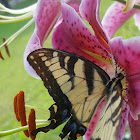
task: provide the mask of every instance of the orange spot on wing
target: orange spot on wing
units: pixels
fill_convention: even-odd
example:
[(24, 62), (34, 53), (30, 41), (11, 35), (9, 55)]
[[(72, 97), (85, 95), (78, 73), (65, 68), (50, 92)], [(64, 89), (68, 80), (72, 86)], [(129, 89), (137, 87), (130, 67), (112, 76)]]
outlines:
[(119, 87), (118, 89), (118, 94), (121, 95), (122, 93), (122, 91)]
[(82, 135), (78, 133), (76, 136), (77, 138), (81, 136), (82, 136)]

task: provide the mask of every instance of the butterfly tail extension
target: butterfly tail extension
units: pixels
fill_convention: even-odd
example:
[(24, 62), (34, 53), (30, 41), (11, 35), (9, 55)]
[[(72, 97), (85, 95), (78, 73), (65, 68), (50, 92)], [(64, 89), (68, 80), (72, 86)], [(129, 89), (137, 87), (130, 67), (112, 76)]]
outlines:
[(66, 121), (67, 121), (70, 116), (70, 115), (67, 109), (61, 110), (60, 111), (56, 104), (54, 104), (49, 108), (50, 114), (50, 118), (47, 120), (50, 120), (50, 124), (48, 126), (42, 127), (39, 128), (35, 130), (30, 134), (35, 135), (39, 132), (43, 132), (46, 133), (50, 130), (54, 129), (58, 126), (65, 122)]
[(79, 125), (77, 121), (76, 123), (72, 116), (71, 117), (67, 123), (64, 127), (62, 131), (59, 136), (60, 136), (61, 139), (65, 138), (68, 134), (69, 132), (69, 135), (68, 140), (75, 140), (79, 137), (84, 135), (87, 129), (85, 129), (87, 128), (82, 125)]
[(70, 134), (71, 130), (75, 124), (75, 128), (76, 126), (76, 125), (73, 121), (71, 117), (68, 122), (67, 122), (59, 136), (60, 136), (61, 139), (65, 138), (68, 134), (69, 132)]

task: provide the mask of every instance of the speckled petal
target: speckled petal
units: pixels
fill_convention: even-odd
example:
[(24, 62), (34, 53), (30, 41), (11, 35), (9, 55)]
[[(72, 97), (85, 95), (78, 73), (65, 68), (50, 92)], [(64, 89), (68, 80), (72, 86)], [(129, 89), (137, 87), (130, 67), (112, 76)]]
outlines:
[(140, 115), (138, 116), (138, 120), (137, 121), (132, 118), (130, 114), (129, 115), (128, 120), (129, 122), (129, 126), (131, 134), (131, 140), (139, 140), (140, 138)]
[(114, 59), (118, 66), (124, 69), (126, 73), (126, 76), (128, 84), (128, 96), (127, 94), (128, 99), (128, 103), (130, 107), (130, 112), (133, 118), (135, 119), (139, 118), (136, 116), (140, 114), (140, 36), (138, 37), (134, 37), (130, 39), (124, 40), (123, 41), (121, 37), (117, 37), (111, 40), (109, 44), (110, 44), (110, 46)]
[(120, 122), (119, 131), (118, 130), (119, 134), (117, 140), (122, 140), (123, 135), (125, 131), (126, 123), (127, 125), (128, 115), (130, 110), (128, 105), (125, 100), (124, 102), (123, 100), (123, 104), (122, 109), (123, 107), (122, 111), (121, 118)]
[(60, 0), (39, 0), (37, 6), (36, 11), (35, 9), (34, 17), (36, 25), (36, 32), (38, 37), (39, 37), (40, 40), (40, 44), (42, 47), (43, 43), (48, 36), (54, 25), (59, 16), (60, 16), (61, 12), (61, 4)]
[(27, 61), (27, 58), (28, 54), (35, 50), (40, 48), (43, 47), (43, 44), (45, 40), (48, 36), (60, 14), (61, 10), (61, 4), (59, 0), (39, 0), (37, 4), (37, 7), (34, 13), (35, 25), (36, 25), (35, 28), (34, 32), (27, 45), (26, 49), (24, 53), (24, 62), (25, 70), (32, 76), (36, 78), (40, 78), (39, 77), (32, 68)]
[(140, 74), (136, 74), (136, 75), (131, 76), (127, 78), (128, 84), (129, 84), (128, 87), (128, 103), (130, 106), (131, 111), (130, 113), (133, 118), (133, 119), (137, 120), (139, 118), (136, 116), (140, 114)]
[(140, 11), (136, 13), (135, 14), (134, 16), (135, 24), (138, 28), (140, 31)]
[(126, 13), (123, 13), (122, 9), (126, 6), (118, 2), (116, 2), (114, 3), (109, 7), (104, 16), (102, 20), (102, 24), (104, 29), (108, 34), (109, 37), (112, 38), (117, 29), (130, 17), (136, 12), (136, 9), (132, 9), (132, 10)]
[(99, 12), (100, 0), (82, 0), (82, 3), (81, 3), (79, 11), (80, 11), (82, 18), (83, 18), (89, 22), (89, 23), (92, 27), (100, 43), (109, 51), (110, 51), (108, 45), (108, 39), (102, 27), (99, 16)]
[(95, 128), (97, 124), (100, 117), (101, 112), (106, 102), (106, 97), (98, 106), (96, 112), (92, 118), (92, 120), (91, 120), (88, 128), (84, 136), (84, 140), (91, 140), (92, 135)]
[[(108, 65), (111, 63), (109, 62), (104, 62), (106, 61), (105, 59), (108, 58), (110, 58), (110, 54), (104, 49), (98, 41), (97, 39), (82, 21), (80, 17), (73, 8), (68, 5), (63, 3), (62, 6), (62, 11), (63, 21), (54, 31), (52, 39), (52, 44), (54, 48), (67, 51), (73, 53), (77, 54), (86, 58), (87, 59), (92, 60), (90, 61), (94, 62), (100, 66), (104, 65)], [(102, 57), (105, 58), (104, 60), (103, 62), (96, 59), (91, 55), (93, 54), (98, 54)]]
[(33, 77), (37, 79), (41, 79), (40, 78), (36, 73), (34, 70), (29, 64), (27, 60), (27, 57), (31, 52), (40, 48), (42, 48), (41, 44), (40, 46), (40, 41), (37, 35), (35, 34), (37, 33), (33, 33), (33, 34), (28, 43), (25, 50), (24, 55), (24, 67), (27, 72)]
[[(75, 9), (75, 11), (79, 13), (79, 5), (80, 7), (81, 0), (63, 0), (64, 3), (66, 3)], [(62, 15), (61, 15), (58, 20), (57, 23), (56, 23), (54, 28), (55, 28), (60, 24), (62, 23), (63, 19)]]
[(79, 8), (81, 1), (82, 0), (68, 0), (68, 1), (64, 3), (66, 3), (72, 7), (77, 11), (75, 12), (79, 12)]

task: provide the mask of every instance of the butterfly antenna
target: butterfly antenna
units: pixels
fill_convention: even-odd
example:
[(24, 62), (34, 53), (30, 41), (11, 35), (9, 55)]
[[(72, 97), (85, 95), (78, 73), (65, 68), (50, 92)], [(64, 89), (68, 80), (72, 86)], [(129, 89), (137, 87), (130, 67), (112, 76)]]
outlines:
[(117, 64), (114, 60), (115, 68), (114, 65), (112, 63), (114, 59), (112, 57), (112, 62), (110, 58), (109, 61), (111, 65), (115, 72), (115, 76), (117, 76), (118, 72), (117, 67), (118, 69)]
[(118, 73), (117, 66), (118, 65), (115, 65), (116, 67), (115, 71), (115, 75), (116, 77)]

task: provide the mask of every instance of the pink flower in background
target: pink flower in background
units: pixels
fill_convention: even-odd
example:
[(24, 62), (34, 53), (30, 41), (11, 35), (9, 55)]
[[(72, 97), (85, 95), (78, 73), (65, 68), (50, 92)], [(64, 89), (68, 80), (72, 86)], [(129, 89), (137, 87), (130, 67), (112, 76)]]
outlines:
[[(122, 115), (122, 120), (125, 119), (125, 121), (121, 121), (122, 127), (119, 128), (119, 132), (118, 139), (121, 139), (126, 126), (127, 116), (129, 119), (129, 123), (132, 137), (135, 140), (139, 138), (140, 124), (140, 120), (138, 116), (140, 113), (140, 76), (140, 65), (139, 61), (140, 57), (140, 36), (139, 36), (124, 40), (120, 37), (112, 38), (117, 29), (130, 17), (135, 13), (135, 21), (136, 25), (140, 25), (140, 20), (137, 18), (140, 13), (137, 9), (133, 9), (126, 13), (123, 13), (122, 10), (124, 9), (125, 5), (115, 2), (107, 11), (101, 23), (99, 16), (99, 12), (100, 0), (86, 0), (78, 1), (71, 0), (73, 1), (64, 0), (61, 2), (58, 0), (53, 1), (51, 0), (39, 0), (34, 16), (35, 21), (36, 25), (35, 30), (31, 38), (28, 43), (27, 47), (25, 51), (24, 60), (25, 68), (29, 74), (37, 78), (38, 76), (30, 66), (26, 60), (29, 53), (33, 51), (42, 47), (44, 42), (55, 25), (55, 27), (52, 38), (52, 44), (53, 48), (63, 50), (80, 55), (93, 62), (99, 66), (103, 69), (112, 77), (115, 72), (114, 71), (111, 64), (113, 64), (112, 58), (117, 66), (124, 70), (126, 73), (126, 77), (128, 84), (127, 96), (128, 100), (128, 104), (130, 108), (130, 114), (128, 107), (124, 106), (123, 107), (125, 111)], [(83, 19), (89, 22), (93, 29), (95, 34), (91, 32), (82, 20)], [(93, 129), (89, 127), (85, 136), (86, 139), (90, 139), (92, 133), (89, 135), (87, 135), (89, 129)], [(57, 24), (55, 24), (57, 20)], [(139, 119), (136, 121), (134, 120)]]

